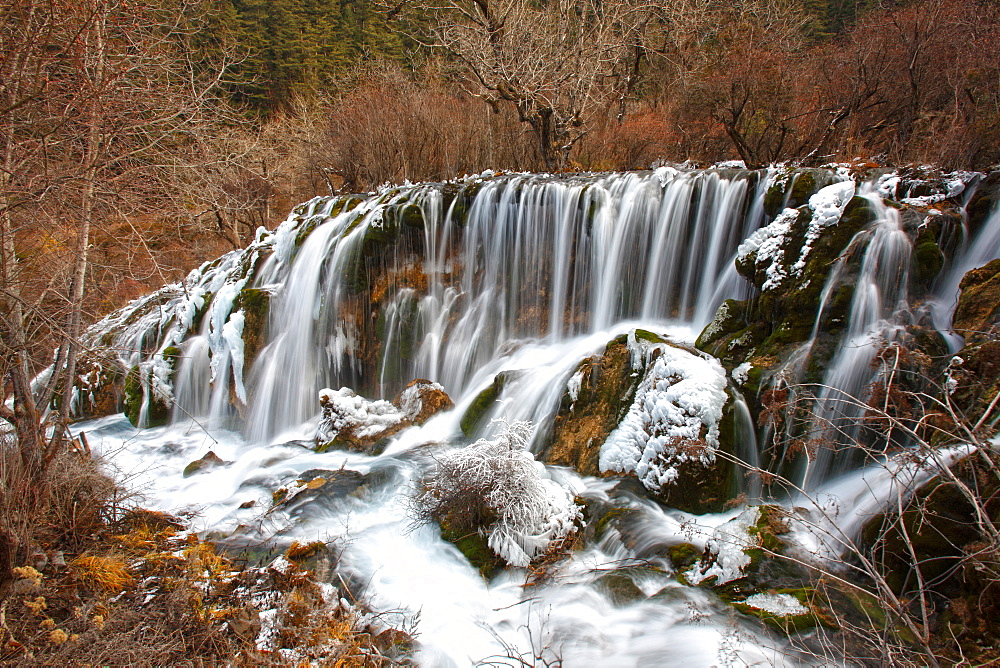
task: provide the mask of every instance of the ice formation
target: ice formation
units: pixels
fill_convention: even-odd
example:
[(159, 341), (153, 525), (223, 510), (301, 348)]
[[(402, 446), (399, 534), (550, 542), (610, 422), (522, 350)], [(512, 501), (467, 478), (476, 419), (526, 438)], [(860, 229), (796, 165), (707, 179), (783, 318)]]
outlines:
[(711, 564), (706, 568), (700, 559), (684, 576), (690, 584), (697, 585), (708, 578), (715, 577), (715, 586), (724, 584), (743, 576), (745, 568), (751, 564), (751, 558), (747, 551), (757, 546), (758, 540), (757, 536), (750, 533), (750, 529), (755, 527), (760, 517), (760, 507), (752, 506), (747, 508), (735, 518), (716, 528), (707, 544), (707, 549), (714, 557)]
[(813, 245), (825, 229), (839, 222), (845, 208), (854, 196), (856, 188), (855, 183), (851, 180), (830, 184), (810, 197), (808, 205), (813, 212), (801, 250), (799, 258), (792, 268), (795, 273), (800, 276), (805, 267), (807, 257)]
[(344, 387), (335, 391), (326, 387), (319, 392), (319, 400), (323, 410), (323, 417), (317, 429), (316, 442), (326, 442), (331, 440), (346, 427), (350, 427), (355, 437), (362, 438), (373, 436), (402, 421), (407, 415), (390, 402), (383, 400), (370, 401), (357, 395), (349, 388)]
[(737, 251), (738, 261), (743, 262), (756, 253), (755, 264), (759, 266), (766, 266), (765, 273), (767, 278), (761, 289), (767, 290), (778, 287), (786, 276), (786, 272), (783, 266), (785, 260), (783, 246), (793, 224), (798, 216), (797, 209), (786, 208), (767, 226), (759, 229), (749, 236), (739, 247)]
[(477, 490), (482, 496), (482, 502), (496, 513), (496, 522), (485, 530), (489, 547), (509, 564), (525, 568), (534, 557), (545, 551), (552, 542), (563, 538), (572, 531), (581, 513), (570, 490), (548, 477), (545, 467), (523, 448), (531, 432), (530, 422), (514, 422), (493, 439), (482, 439), (471, 445), (439, 457), (437, 471), (425, 481), (427, 488), (417, 502), (429, 508), (446, 508), (451, 498), (464, 490)]

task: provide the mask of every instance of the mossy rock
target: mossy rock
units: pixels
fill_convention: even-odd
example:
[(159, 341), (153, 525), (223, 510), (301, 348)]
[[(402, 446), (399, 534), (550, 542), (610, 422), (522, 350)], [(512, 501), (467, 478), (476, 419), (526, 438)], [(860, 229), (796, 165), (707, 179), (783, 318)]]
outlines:
[(328, 470), (324, 469), (310, 469), (299, 475), (294, 481), (276, 490), (272, 495), (273, 507), (279, 507), (294, 518), (306, 517), (315, 513), (319, 508), (333, 507), (346, 497), (352, 495), (358, 495), (375, 473), (374, 471), (366, 475), (356, 471), (345, 469)]
[(968, 217), (970, 231), (975, 234), (980, 230), (983, 224), (991, 215), (1000, 201), (1000, 171), (992, 171), (979, 184), (974, 194), (965, 207), (965, 211)]
[(244, 343), (244, 371), (249, 370), (266, 341), (267, 328), (271, 295), (267, 290), (255, 288), (245, 288), (239, 293), (234, 301), (233, 307), (234, 311), (242, 309), (244, 313), (244, 325), (242, 338)]
[(915, 277), (922, 282), (928, 282), (932, 280), (940, 273), (945, 261), (944, 255), (938, 246), (934, 230), (929, 226), (923, 229), (917, 237), (914, 245)]
[(615, 571), (601, 576), (594, 583), (595, 587), (611, 601), (615, 606), (622, 606), (642, 600), (647, 598), (646, 594), (635, 583), (632, 577), (627, 572)]
[[(582, 376), (575, 400), (567, 389), (563, 396), (549, 436), (542, 445), (539, 459), (547, 464), (569, 466), (583, 475), (600, 476), (599, 457), (601, 446), (627, 413), (635, 396), (636, 391), (644, 372), (633, 369), (626, 335), (622, 335), (608, 343), (603, 353), (584, 360), (574, 373)], [(636, 330), (636, 337), (659, 343), (663, 340), (650, 333)]]
[(770, 626), (787, 635), (792, 635), (804, 632), (821, 625), (835, 629), (828, 615), (819, 614), (813, 604), (815, 593), (811, 588), (801, 588), (797, 589), (778, 589), (767, 593), (790, 596), (806, 609), (805, 613), (782, 615), (754, 607), (744, 601), (734, 601), (730, 604), (736, 609), (744, 614), (761, 620)]
[(444, 524), (441, 530), (442, 539), (455, 545), (472, 566), (478, 570), (484, 579), (488, 581), (499, 572), (505, 568), (505, 564), (501, 558), (492, 551), (488, 544), (487, 538), (481, 532), (473, 532), (462, 535), (457, 535)]
[(472, 438), (482, 433), (496, 401), (500, 397), (507, 382), (518, 375), (516, 371), (505, 371), (496, 375), (492, 384), (479, 393), (466, 410), (460, 421), (460, 427), (465, 437)]
[(703, 551), (694, 545), (689, 543), (682, 543), (670, 546), (668, 553), (669, 559), (675, 570), (679, 573), (688, 569), (703, 556)]
[(602, 540), (610, 529), (618, 530), (619, 534), (622, 534), (623, 525), (634, 519), (638, 518), (641, 514), (636, 509), (605, 503), (596, 504), (593, 502), (589, 502), (584, 505), (584, 517), (585, 521), (584, 536), (587, 542), (598, 542)]
[(763, 204), (763, 208), (766, 216), (771, 219), (777, 216), (785, 207), (785, 195), (791, 175), (791, 171), (787, 170), (777, 176), (765, 194)]
[(726, 299), (718, 308), (712, 320), (700, 333), (695, 344), (696, 348), (712, 354), (715, 348), (711, 345), (726, 335), (739, 332), (747, 328), (747, 301), (740, 301), (733, 299)]
[(206, 455), (197, 460), (193, 461), (186, 466), (183, 471), (183, 477), (186, 478), (200, 473), (204, 473), (216, 468), (233, 463), (222, 460), (213, 451), (209, 451)]
[(975, 342), (997, 338), (995, 333), (1000, 327), (1000, 259), (996, 259), (983, 266), (969, 271), (963, 278), (960, 284), (961, 291), (953, 319), (953, 330), (966, 337), (967, 343)]
[[(144, 398), (144, 393), (138, 373), (133, 374), (131, 370), (125, 384), (125, 399), (124, 403), (126, 416), (132, 425), (138, 427)], [(147, 416), (147, 423), (141, 426), (145, 428), (152, 428), (162, 426), (170, 422), (171, 414), (171, 407), (156, 396), (151, 396)], [(139, 368), (133, 367), (133, 371)]]

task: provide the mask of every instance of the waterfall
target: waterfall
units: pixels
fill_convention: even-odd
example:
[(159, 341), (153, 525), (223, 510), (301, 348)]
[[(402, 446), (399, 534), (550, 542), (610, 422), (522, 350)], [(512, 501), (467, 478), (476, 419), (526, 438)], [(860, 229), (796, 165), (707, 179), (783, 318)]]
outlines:
[[(617, 341), (627, 376), (666, 425), (671, 407), (655, 399), (678, 376), (711, 375), (728, 407), (729, 457), (793, 478), (809, 495), (779, 502), (813, 509), (798, 529), (798, 544), (823, 556), (840, 559), (841, 537), (854, 537), (891, 494), (932, 474), (908, 461), (895, 465), (879, 452), (861, 458), (860, 406), (842, 399), (864, 396), (877, 373), (871, 363), (884, 344), (904, 340), (915, 327), (957, 350), (950, 319), (962, 275), (1000, 255), (1000, 207), (971, 231), (965, 211), (980, 177), (973, 175), (953, 216), (927, 209), (951, 194), (912, 199), (898, 174), (854, 181), (845, 170), (660, 169), (648, 172), (587, 175), (484, 174), (445, 184), (406, 184), (363, 196), (319, 197), (300, 205), (273, 233), (261, 229), (248, 249), (232, 252), (97, 323), (88, 341), (121, 350), (128, 419), (141, 426), (175, 423), (136, 432), (120, 415), (85, 424), (91, 442), (139, 480), (152, 507), (195, 510), (205, 528), (245, 541), (343, 541), (339, 576), (364, 585), (372, 609), (419, 616), (419, 663), (460, 667), (512, 651), (529, 652), (540, 639), (560, 648), (567, 665), (707, 665), (722, 661), (798, 665), (812, 661), (745, 620), (735, 624), (711, 589), (682, 582), (672, 548), (700, 556), (715, 538), (750, 516), (721, 504), (735, 497), (757, 505), (769, 497), (768, 475), (746, 479), (737, 468), (734, 483), (711, 512), (683, 508), (650, 493), (636, 475), (609, 478), (537, 462), (537, 468), (587, 507), (586, 537), (559, 562), (559, 577), (524, 590), (524, 573), (509, 569), (486, 579), (438, 528), (410, 521), (413, 491), (438, 457), (489, 433), (489, 417), (535, 424), (529, 447), (543, 462), (544, 446), (589, 374)], [(367, 399), (391, 399), (416, 377), (443, 385), (456, 407), (397, 433), (377, 452), (314, 448), (321, 388), (348, 387)], [(761, 420), (766, 392), (812, 385), (817, 388), (796, 436), (826, 444), (809, 458), (772, 450), (775, 435), (791, 435), (790, 425)], [(920, 279), (914, 240), (934, 216), (942, 216), (943, 269), (932, 279)], [(309, 483), (345, 471), (358, 478), (358, 490), (340, 496)], [(210, 447), (223, 463), (208, 473), (185, 476), (182, 471)], [(288, 510), (280, 491), (315, 493), (315, 503)], [(462, 417), (485, 395), (481, 427), (467, 430)], [(626, 397), (623, 411), (612, 414), (619, 428), (632, 413)], [(675, 392), (679, 404), (697, 393)]]
[[(397, 211), (418, 211), (422, 221), (423, 235), (388, 249), (386, 276), (400, 282), (377, 318), (385, 339), (374, 383), (361, 389), (389, 399), (410, 378), (423, 377), (440, 383), (456, 397), (466, 393), (480, 370), (515, 347), (536, 340), (556, 344), (639, 320), (654, 328), (681, 323), (696, 333), (708, 321), (721, 301), (747, 291), (731, 266), (736, 247), (762, 218), (761, 201), (767, 174), (754, 172), (685, 172), (663, 169), (652, 173), (570, 178), (520, 175), (489, 179), (480, 185), (470, 204), (459, 213), (457, 198), (444, 208), (441, 190), (425, 186), (406, 188), (335, 216), (323, 214), (333, 200), (312, 204), (308, 217), (318, 219), (316, 227), (294, 253), (274, 253), (257, 281), (278, 286), (269, 324), (268, 346), (249, 381), (251, 433), (265, 437), (296, 425), (315, 412), (315, 393), (323, 387), (358, 383), (357, 318), (343, 312), (345, 297), (365, 271), (364, 244)], [(403, 287), (410, 276), (421, 288)]]

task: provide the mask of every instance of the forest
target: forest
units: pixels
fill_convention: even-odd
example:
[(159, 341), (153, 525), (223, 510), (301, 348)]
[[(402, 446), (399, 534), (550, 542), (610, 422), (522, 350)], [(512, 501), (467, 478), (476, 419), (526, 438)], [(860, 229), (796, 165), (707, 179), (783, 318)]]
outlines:
[[(685, 586), (704, 583), (728, 605), (793, 589), (810, 611), (778, 624), (777, 663), (849, 657), (861, 664), (992, 661), (1000, 630), (976, 623), (967, 589), (956, 595), (955, 573), (980, 567), (984, 617), (997, 611), (996, 422), (996, 278), (990, 273), (1000, 159), (1000, 5), (990, 0), (195, 0), (144, 2), (0, 0), (0, 443), (0, 661), (158, 664), (179, 660), (393, 665), (442, 661), (411, 615), (393, 626), (336, 565), (350, 547), (292, 533), (220, 535), (205, 521), (143, 509), (127, 479), (109, 475), (77, 424), (111, 415), (148, 429), (190, 417), (219, 450), (237, 430), (244, 449), (319, 419), (309, 452), (349, 451), (378, 459), (392, 435), (386, 468), (420, 488), (415, 525), (435, 525), (488, 580), (508, 568), (528, 568), (530, 590), (598, 542), (609, 524), (631, 550), (642, 531), (627, 523), (646, 498), (693, 515), (731, 513), (701, 541), (676, 541), (665, 558)], [(904, 498), (848, 550), (866, 598), (846, 593), (788, 555), (789, 518), (757, 498), (808, 492), (904, 446), (932, 454), (971, 531), (945, 549), (974, 555), (940, 572), (910, 533), (914, 508)], [(633, 462), (620, 433), (657, 374), (711, 376), (709, 358), (724, 387), (690, 394), (720, 408), (653, 464)], [(357, 470), (314, 467), (268, 487), (269, 510), (298, 520), (307, 499), (387, 486), (366, 458)], [(718, 547), (733, 526), (756, 535), (795, 571), (739, 593)], [(483, 474), (475, 450), (521, 452), (509, 465), (546, 509), (476, 507), (483, 486), (460, 477)], [(687, 463), (717, 450), (722, 460), (760, 481), (745, 488), (728, 472), (693, 481), (741, 490), (684, 506), (664, 491)], [(861, 246), (893, 243), (911, 249), (894, 278), (872, 278), (879, 318), (852, 306), (869, 269)], [(504, 364), (543, 340), (576, 365), (553, 371), (559, 397), (528, 392), (534, 377)], [(529, 650), (494, 632), (497, 657), (475, 656), (481, 665), (562, 665), (562, 655), (539, 639), (528, 610)], [(632, 475), (609, 494), (559, 477), (530, 478), (539, 462), (587, 476)], [(865, 351), (866, 382), (839, 386), (816, 369), (841, 365), (844, 347)], [(233, 465), (175, 435), (187, 478)], [(676, 216), (679, 232), (639, 229), (624, 194)], [(469, 453), (395, 459), (421, 429)], [(936, 301), (961, 288), (964, 345), (954, 343)], [(758, 455), (719, 445), (741, 428), (752, 433)], [(952, 467), (937, 451), (960, 440), (975, 452)], [(480, 216), (521, 205), (518, 231)], [(252, 611), (247, 593), (274, 602), (279, 625)], [(640, 591), (662, 574), (610, 573)], [(309, 265), (306, 249), (324, 234), (327, 265)], [(532, 207), (561, 212), (564, 236), (552, 231)], [(608, 450), (579, 452), (571, 442), (599, 433)], [(328, 605), (331, 568), (351, 603)], [(848, 429), (818, 407), (840, 403), (855, 425)], [(676, 320), (693, 332), (677, 345), (665, 332)], [(865, 455), (815, 455), (820, 440), (837, 452), (849, 445)], [(491, 248), (499, 264), (491, 266), (462, 243)], [(303, 313), (302, 338), (276, 334)], [(610, 265), (591, 265), (593, 243), (607, 249)], [(893, 553), (877, 564), (864, 561), (871, 546)], [(622, 235), (601, 237), (614, 210)], [(281, 386), (281, 364), (305, 379)], [(146, 625), (138, 601), (156, 592)], [(800, 621), (820, 644), (794, 639)], [(895, 267), (891, 250), (871, 264)], [(545, 414), (517, 403), (529, 394)], [(476, 310), (489, 302), (497, 324)], [(889, 570), (913, 572), (902, 585)]]

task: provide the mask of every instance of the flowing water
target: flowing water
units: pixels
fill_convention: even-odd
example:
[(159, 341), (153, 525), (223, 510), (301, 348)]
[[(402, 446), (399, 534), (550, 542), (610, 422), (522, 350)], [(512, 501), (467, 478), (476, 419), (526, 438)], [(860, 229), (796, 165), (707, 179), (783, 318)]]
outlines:
[[(661, 548), (686, 541), (702, 547), (714, 528), (737, 513), (692, 517), (614, 489), (612, 483), (553, 468), (552, 475), (581, 498), (635, 509), (628, 537), (615, 530), (570, 557), (550, 583), (526, 589), (524, 571), (512, 569), (487, 582), (434, 527), (412, 523), (408, 503), (416, 483), (438, 452), (468, 443), (458, 424), (465, 410), (500, 372), (511, 372), (491, 415), (510, 421), (529, 420), (544, 433), (578, 365), (619, 335), (640, 326), (690, 346), (724, 299), (748, 297), (752, 288), (733, 268), (738, 246), (766, 221), (763, 201), (776, 173), (733, 170), (681, 171), (664, 168), (654, 172), (566, 178), (526, 175), (471, 179), (458, 186), (420, 185), (394, 189), (357, 201), (321, 197), (304, 205), (273, 236), (262, 233), (251, 248), (193, 273), (184, 285), (162, 290), (159, 309), (140, 316), (120, 315), (107, 324), (126, 325), (115, 343), (135, 352), (128, 361), (149, 370), (142, 383), (155, 389), (169, 373), (154, 353), (174, 344), (182, 350), (172, 389), (163, 390), (175, 402), (173, 425), (137, 431), (120, 415), (84, 424), (90, 438), (157, 508), (192, 510), (197, 528), (257, 541), (324, 540), (340, 546), (343, 572), (390, 621), (416, 626), (423, 666), (466, 666), (480, 660), (545, 650), (570, 665), (649, 665), (796, 664), (803, 660), (758, 625), (736, 619), (709, 592), (677, 583)], [(897, 212), (870, 189), (863, 192), (876, 214), (851, 245), (859, 259), (849, 323), (822, 382), (832, 394), (820, 395), (815, 412), (819, 423), (844, 419), (837, 393), (860, 394), (871, 379), (870, 362), (880, 341), (891, 338), (910, 312), (907, 289), (912, 249)], [(317, 454), (310, 449), (319, 417), (319, 389), (351, 386), (367, 396), (391, 398), (413, 377), (440, 382), (457, 406), (399, 434), (378, 457), (340, 451)], [(803, 478), (815, 493), (833, 495), (869, 512), (892, 487), (850, 459), (821, 455)], [(273, 491), (310, 469), (356, 470), (366, 478), (358, 492), (297, 509), (266, 512)], [(1000, 215), (995, 211), (974, 242), (965, 242), (936, 286), (935, 322), (946, 331), (946, 311), (964, 271), (1000, 254)], [(242, 335), (249, 316), (236, 297), (247, 287), (270, 296), (265, 338), (253, 364), (246, 367)], [(756, 429), (746, 401), (736, 398), (737, 454), (753, 465), (760, 461)], [(602, 575), (630, 566), (645, 568), (632, 579), (641, 593), (624, 602), (602, 584)], [(359, 317), (351, 300), (360, 283), (382, 293), (376, 324)], [(209, 450), (231, 464), (186, 479), (180, 471)], [(385, 345), (378, 359), (365, 358), (363, 339), (376, 329)], [(829, 274), (831, 285), (849, 275), (846, 260)], [(752, 500), (763, 494), (759, 482), (744, 490)], [(419, 214), (418, 232), (398, 235)], [(372, 239), (387, 247), (373, 260)], [(246, 400), (246, 411), (235, 411), (233, 397)], [(828, 183), (846, 178), (831, 171)], [(806, 360), (812, 341), (800, 348)]]

